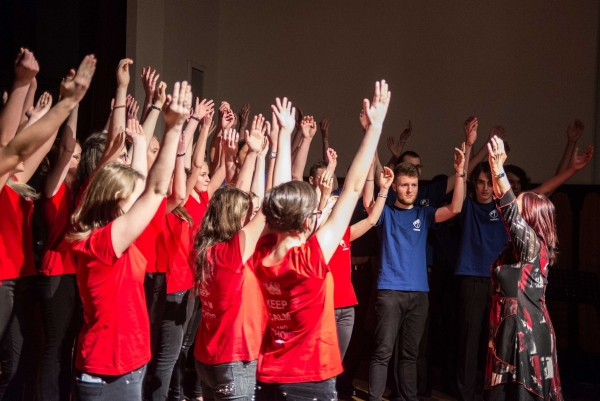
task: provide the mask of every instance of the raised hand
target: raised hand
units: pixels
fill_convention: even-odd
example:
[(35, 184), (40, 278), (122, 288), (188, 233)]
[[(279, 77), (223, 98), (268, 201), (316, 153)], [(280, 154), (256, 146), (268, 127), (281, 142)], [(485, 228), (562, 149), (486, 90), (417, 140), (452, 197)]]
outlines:
[(130, 141), (133, 142), (139, 138), (145, 140), (145, 135), (142, 126), (137, 119), (132, 118), (127, 120), (127, 126), (125, 130), (125, 133)]
[(323, 117), (320, 122), (319, 125), (322, 137), (324, 138), (328, 138), (328, 136), (329, 132), (328, 132), (330, 124), (330, 119), (327, 117)]
[(402, 145), (406, 142), (411, 135), (412, 131), (412, 123), (410, 119), (408, 122), (407, 128), (400, 134), (399, 141)]
[(52, 96), (48, 92), (44, 92), (40, 97), (37, 102), (35, 108), (32, 108), (26, 112), (27, 117), (37, 120), (46, 114), (50, 109), (52, 105)]
[(279, 132), (279, 126), (277, 118), (274, 112), (272, 112), (272, 117), (271, 124), (266, 122), (267, 129), (266, 130), (266, 134), (270, 143), (272, 151), (276, 152), (277, 148)]
[(133, 60), (127, 58), (120, 60), (116, 70), (117, 86), (119, 88), (127, 88), (130, 82), (130, 78), (129, 65), (133, 64)]
[(229, 108), (220, 108), (221, 116), (221, 126), (223, 130), (233, 127), (236, 121), (236, 116), (234, 112)]
[(295, 115), (296, 117), (296, 108), (292, 107), (292, 103), (288, 101), (287, 97), (284, 97), (283, 100), (276, 98), (276, 105), (272, 105), (271, 107), (277, 118), (282, 131), (290, 135), (296, 124)]
[[(214, 101), (212, 100), (203, 99), (201, 102), (197, 96), (196, 101), (194, 109), (194, 113), (192, 115), (198, 121), (202, 120), (209, 112), (214, 112)], [(212, 120), (212, 113), (211, 115), (211, 122)]]
[(266, 128), (265, 123), (264, 125), (265, 120), (261, 113), (260, 115), (254, 117), (250, 131), (246, 130), (245, 139), (250, 151), (260, 153), (262, 148), (268, 140), (265, 136)]
[(396, 143), (393, 137), (388, 137), (387, 142), (387, 144), (388, 148), (395, 158), (399, 158), (402, 152), (402, 146), (400, 141)]
[(39, 71), (39, 65), (32, 52), (27, 49), (21, 48), (18, 54), (14, 64), (15, 76), (15, 82), (22, 84), (29, 84), (35, 77)]
[(573, 142), (574, 143), (578, 141), (582, 134), (584, 129), (584, 125), (580, 120), (576, 119), (573, 124), (568, 126), (567, 133), (567, 137), (569, 142)]
[(592, 160), (594, 152), (594, 146), (589, 146), (586, 151), (586, 152), (581, 155), (578, 155), (579, 148), (575, 148), (571, 161), (570, 166), (576, 170), (580, 170), (583, 168)]
[(300, 108), (296, 108), (296, 120), (295, 125), (296, 129), (300, 129), (300, 125), (304, 117), (302, 110)]
[(336, 151), (332, 148), (328, 148), (327, 151), (326, 158), (328, 163), (327, 170), (334, 172), (337, 166), (337, 155)]
[(368, 128), (369, 122), (367, 115), (366, 115), (364, 107), (362, 108), (359, 114), (359, 119), (361, 126), (365, 132), (367, 128)]
[(331, 195), (333, 186), (334, 178), (333, 171), (325, 170), (319, 178), (318, 177), (317, 184), (323, 197), (327, 198)]
[(239, 115), (240, 127), (240, 131), (242, 131), (246, 128), (249, 119), (250, 105), (251, 104), (248, 103), (244, 104)]
[(227, 156), (234, 159), (237, 154), (238, 150), (239, 134), (236, 130), (232, 128), (227, 128), (229, 129), (224, 130), (221, 139), (221, 145), (225, 152)]
[(466, 146), (464, 142), (463, 142), (461, 146), (461, 149), (455, 148), (454, 163), (454, 167), (457, 174), (461, 175), (464, 173), (465, 155)]
[(300, 124), (301, 129), (303, 137), (308, 139), (309, 138), (313, 138), (316, 133), (316, 123), (313, 117), (311, 116), (304, 116)]
[(141, 77), (144, 88), (145, 93), (149, 100), (153, 100), (155, 95), (156, 83), (161, 74), (156, 73), (156, 69), (152, 70), (150, 66), (148, 66), (147, 69), (143, 67)]
[(391, 97), (391, 93), (388, 89), (388, 84), (384, 80), (376, 82), (374, 96), (371, 104), (368, 99), (364, 99), (363, 104), (364, 110), (370, 125), (374, 125), (382, 127), (389, 105)]
[(503, 165), (507, 157), (504, 146), (503, 140), (496, 136), (493, 136), (487, 144), (489, 157), (488, 157), (489, 163), (493, 173), (500, 173), (503, 169)]
[(62, 100), (69, 99), (79, 103), (88, 89), (95, 71), (96, 65), (96, 60), (94, 55), (88, 55), (82, 61), (76, 73), (74, 70), (70, 70), (66, 78), (64, 78), (61, 84), (60, 95)]
[(465, 142), (467, 146), (473, 146), (477, 138), (478, 119), (476, 117), (470, 116), (464, 123)]
[(127, 95), (126, 106), (126, 112), (127, 118), (128, 120), (133, 119), (138, 120), (137, 114), (139, 110), (139, 107), (137, 102), (133, 96), (129, 95)]
[(176, 125), (181, 125), (185, 122), (186, 116), (190, 109), (192, 100), (191, 85), (188, 85), (186, 81), (181, 82), (183, 83), (176, 82), (174, 87), (173, 94), (168, 96), (167, 97), (163, 110), (163, 115), (166, 126), (170, 128)]
[(394, 175), (391, 169), (387, 167), (383, 167), (383, 171), (381, 172), (380, 177), (379, 184), (380, 188), (386, 191), (389, 189), (394, 179)]
[(490, 139), (495, 136), (503, 140), (506, 136), (507, 135), (506, 130), (504, 126), (499, 125), (492, 127), (492, 128), (490, 132), (488, 140), (492, 140)]
[(153, 105), (160, 108), (163, 106), (166, 100), (167, 96), (166, 94), (167, 84), (161, 81), (157, 88), (156, 87), (155, 96), (153, 100), (154, 101)]

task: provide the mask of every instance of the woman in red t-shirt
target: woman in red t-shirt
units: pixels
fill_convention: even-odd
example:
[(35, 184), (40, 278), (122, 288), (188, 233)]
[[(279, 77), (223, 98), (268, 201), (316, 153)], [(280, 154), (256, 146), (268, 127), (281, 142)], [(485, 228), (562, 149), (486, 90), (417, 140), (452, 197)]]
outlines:
[(129, 120), (127, 130), (133, 141), (132, 167), (116, 163), (109, 163), (101, 167), (94, 175), (80, 205), (73, 216), (74, 232), (69, 234), (77, 264), (77, 280), (84, 309), (85, 322), (79, 336), (76, 354), (75, 400), (108, 400), (117, 399), (140, 400), (145, 367), (151, 356), (149, 322), (143, 287), (147, 261), (135, 242), (151, 221), (167, 193), (175, 162), (178, 143), (184, 121), (191, 102), (191, 88), (185, 83), (175, 83), (173, 97), (168, 98), (163, 108), (165, 127), (162, 147), (146, 182), (143, 172), (147, 171), (146, 140), (142, 129), (135, 120)]
[[(252, 186), (255, 193), (264, 194), (264, 171), (267, 142), (265, 137), (264, 118), (260, 116), (254, 118), (251, 133), (245, 131), (249, 151), (237, 178), (236, 188), (225, 186), (216, 191), (208, 207), (195, 243), (197, 273), (202, 309), (202, 317), (197, 334), (194, 353), (196, 360), (196, 369), (202, 385), (202, 394), (209, 399), (226, 399), (230, 397), (243, 400), (253, 400), (257, 357), (266, 319), (263, 300), (255, 277), (250, 268), (246, 265), (253, 253), (257, 242), (264, 229), (264, 215), (259, 212), (254, 219), (250, 220), (251, 213), (250, 180), (254, 171)], [(230, 143), (225, 152), (234, 155), (236, 144)], [(237, 137), (234, 130), (227, 130), (225, 137)]]
[[(0, 151), (0, 209), (8, 214), (0, 221), (0, 348), (11, 351), (4, 354), (0, 378), (0, 399), (20, 399), (23, 386), (23, 375), (14, 376), (18, 365), (31, 367), (33, 346), (29, 339), (23, 337), (34, 334), (32, 324), (31, 296), (33, 292), (32, 279), (36, 272), (34, 263), (32, 225), (33, 199), (39, 197), (27, 183), (33, 175), (53, 143), (60, 125), (77, 106), (85, 93), (95, 70), (95, 58), (91, 56), (86, 57), (76, 73), (72, 69), (61, 85), (62, 100), (51, 110), (52, 98), (48, 93), (42, 94), (35, 108), (28, 110), (29, 120), (21, 132), (15, 137), (20, 120), (25, 94), (33, 100), (36, 86), (34, 78), (39, 68), (32, 53), (22, 48), (15, 65), (15, 84), (5, 108), (1, 118), (2, 126), (0, 136), (5, 145)], [(20, 113), (10, 113), (17, 106)]]
[[(311, 236), (316, 227), (318, 213), (316, 192), (308, 183), (295, 181), (276, 186), (267, 193), (262, 206), (268, 226), (277, 234), (265, 236), (258, 244), (253, 264), (266, 304), (268, 315), (268, 326), (262, 341), (257, 370), (257, 399), (262, 400), (280, 400), (301, 397), (323, 400), (337, 399), (335, 388), (335, 378), (342, 370), (341, 360), (336, 331), (333, 298), (333, 282), (328, 265), (342, 238), (365, 181), (378, 142), (390, 97), (386, 82), (377, 82), (373, 102), (364, 101), (364, 109), (371, 122), (346, 177), (344, 189), (327, 221)], [(278, 99), (277, 106), (272, 106), (281, 127), (278, 144), (278, 163), (290, 166), (290, 136), (295, 124), (294, 111), (285, 98), (282, 104)], [(276, 175), (274, 185), (284, 182)]]

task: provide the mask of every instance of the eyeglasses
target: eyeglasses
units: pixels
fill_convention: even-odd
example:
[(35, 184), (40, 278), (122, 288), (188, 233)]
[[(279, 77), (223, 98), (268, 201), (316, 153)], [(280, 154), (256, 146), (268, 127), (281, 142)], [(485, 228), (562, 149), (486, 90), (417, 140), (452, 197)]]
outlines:
[(321, 217), (323, 212), (321, 211), (317, 211), (312, 213), (311, 212), (311, 216), (315, 216), (315, 220), (312, 232), (314, 234), (317, 228), (318, 222), (320, 218)]

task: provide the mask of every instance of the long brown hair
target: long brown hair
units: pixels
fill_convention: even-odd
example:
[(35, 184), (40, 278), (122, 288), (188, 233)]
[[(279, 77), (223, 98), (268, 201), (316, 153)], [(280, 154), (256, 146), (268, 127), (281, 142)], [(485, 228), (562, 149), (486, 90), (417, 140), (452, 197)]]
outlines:
[(85, 182), (95, 169), (105, 149), (107, 137), (106, 133), (101, 132), (97, 132), (91, 134), (85, 141), (82, 147), (82, 151), (75, 178), (72, 184), (72, 191), (75, 199), (80, 189), (85, 183)]
[(523, 192), (521, 200), (522, 209), (521, 214), (526, 223), (532, 228), (538, 237), (546, 246), (550, 263), (551, 266), (556, 262), (558, 254), (557, 248), (558, 246), (558, 239), (556, 225), (556, 217), (555, 206), (546, 196), (537, 194), (533, 192)]
[(202, 222), (201, 229), (197, 235), (195, 241), (196, 261), (197, 279), (201, 284), (213, 277), (213, 261), (207, 259), (207, 249), (216, 244), (225, 242), (232, 238), (236, 233), (242, 229), (242, 219), (247, 216), (251, 201), (250, 195), (239, 189), (229, 186), (224, 186), (215, 191), (210, 201)]
[(316, 193), (314, 189), (310, 184), (300, 181), (292, 181), (280, 185), (268, 191), (263, 202), (263, 212), (265, 215), (268, 226), (272, 229), (279, 232), (302, 232), (304, 229), (304, 222), (315, 210), (318, 201)]
[(66, 236), (69, 241), (79, 241), (90, 235), (93, 230), (105, 226), (123, 214), (120, 203), (129, 198), (134, 191), (137, 181), (145, 178), (142, 174), (130, 167), (112, 161), (101, 167), (93, 177), (86, 191), (84, 198), (72, 217), (74, 231)]

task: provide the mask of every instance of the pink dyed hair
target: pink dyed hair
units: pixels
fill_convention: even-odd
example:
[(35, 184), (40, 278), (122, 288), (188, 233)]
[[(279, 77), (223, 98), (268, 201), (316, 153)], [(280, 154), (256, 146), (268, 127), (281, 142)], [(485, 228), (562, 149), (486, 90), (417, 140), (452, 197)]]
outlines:
[(556, 217), (555, 206), (546, 196), (537, 194), (533, 192), (524, 192), (521, 199), (522, 205), (521, 214), (525, 221), (535, 232), (538, 237), (547, 247), (550, 265), (554, 264), (557, 259), (558, 253), (557, 249), (558, 245), (558, 239), (556, 225)]

